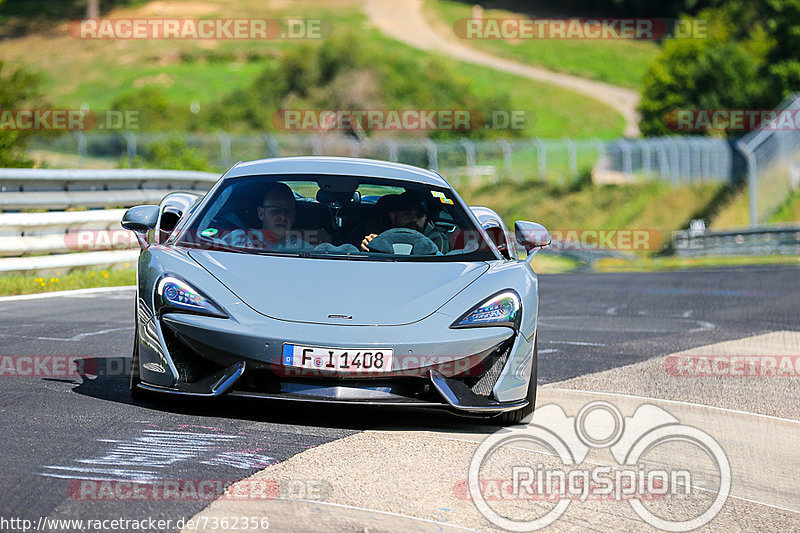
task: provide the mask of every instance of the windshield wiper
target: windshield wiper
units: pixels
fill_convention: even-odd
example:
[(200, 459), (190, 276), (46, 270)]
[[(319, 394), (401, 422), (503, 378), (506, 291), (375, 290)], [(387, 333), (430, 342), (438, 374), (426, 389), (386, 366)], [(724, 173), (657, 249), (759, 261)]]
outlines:
[(335, 259), (371, 260), (386, 261), (398, 261), (393, 257), (379, 257), (361, 254), (351, 254), (333, 253), (309, 251), (299, 251), (299, 257), (306, 258), (311, 258), (326, 259), (330, 258)]

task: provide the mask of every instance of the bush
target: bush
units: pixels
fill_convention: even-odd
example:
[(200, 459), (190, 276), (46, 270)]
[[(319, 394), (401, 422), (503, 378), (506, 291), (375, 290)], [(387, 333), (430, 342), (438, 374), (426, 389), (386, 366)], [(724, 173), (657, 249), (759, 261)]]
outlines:
[[(0, 110), (6, 109), (11, 110), (25, 107), (30, 108), (43, 107), (39, 87), (42, 80), (41, 75), (27, 71), (23, 67), (13, 68), (8, 67), (4, 61), (0, 60)], [(5, 130), (0, 133), (0, 167), (30, 167), (33, 163), (25, 154), (27, 142), (32, 133), (25, 131)]]
[(164, 142), (154, 142), (140, 148), (140, 152), (132, 160), (125, 155), (119, 162), (119, 168), (152, 168), (178, 170), (189, 170), (206, 171), (213, 170), (206, 154), (196, 148), (188, 146), (187, 142), (183, 139), (176, 137), (168, 139)]

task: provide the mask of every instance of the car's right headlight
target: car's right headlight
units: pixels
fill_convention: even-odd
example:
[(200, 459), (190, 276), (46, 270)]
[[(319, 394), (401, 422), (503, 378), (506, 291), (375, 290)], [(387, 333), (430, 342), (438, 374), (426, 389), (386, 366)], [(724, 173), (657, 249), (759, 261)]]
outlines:
[(171, 276), (165, 276), (158, 283), (156, 289), (156, 304), (157, 308), (169, 308), (224, 318), (228, 318), (228, 315), (224, 312), (220, 306), (194, 288), (186, 282), (178, 278)]

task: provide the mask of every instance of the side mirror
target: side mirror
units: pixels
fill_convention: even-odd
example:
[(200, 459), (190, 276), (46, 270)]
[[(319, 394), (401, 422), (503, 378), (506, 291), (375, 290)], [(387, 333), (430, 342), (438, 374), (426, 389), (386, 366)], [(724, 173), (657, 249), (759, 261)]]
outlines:
[(550, 235), (547, 229), (542, 225), (537, 223), (526, 221), (515, 221), (515, 238), (518, 244), (522, 246), (528, 253), (529, 258), (533, 256), (538, 250), (547, 246), (551, 243)]
[(159, 213), (159, 205), (143, 205), (132, 207), (125, 212), (121, 221), (122, 227), (135, 233), (141, 248), (144, 249), (149, 246), (147, 239), (147, 233), (151, 230), (155, 229), (158, 219)]

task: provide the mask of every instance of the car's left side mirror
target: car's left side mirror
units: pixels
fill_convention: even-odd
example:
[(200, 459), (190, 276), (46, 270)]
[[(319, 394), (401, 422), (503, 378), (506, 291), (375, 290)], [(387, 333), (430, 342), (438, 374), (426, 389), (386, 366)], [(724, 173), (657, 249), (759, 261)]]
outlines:
[(547, 229), (542, 225), (534, 222), (524, 221), (515, 221), (515, 241), (525, 249), (528, 254), (528, 258), (531, 258), (538, 250), (547, 246), (551, 243), (550, 235)]
[(158, 220), (159, 212), (159, 205), (142, 205), (133, 207), (127, 210), (122, 217), (121, 224), (123, 228), (133, 231), (135, 233), (140, 246), (143, 249), (147, 248), (149, 244), (147, 238), (148, 232), (155, 229)]

